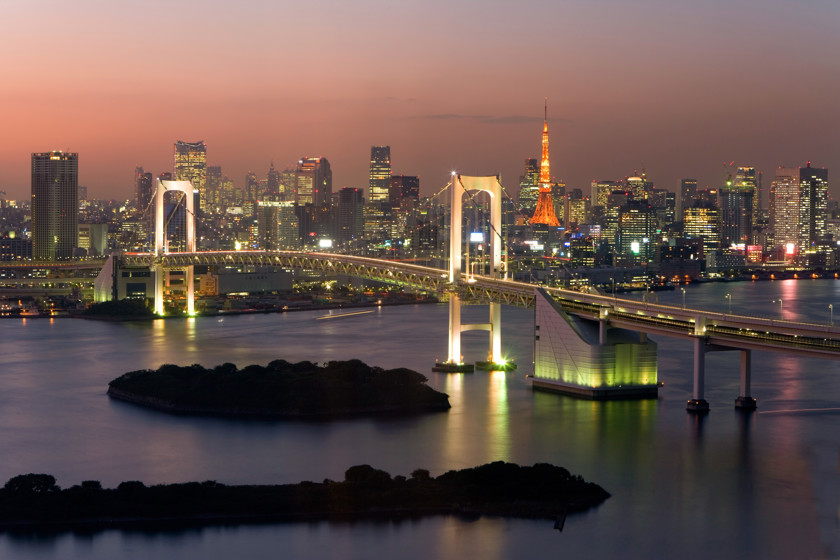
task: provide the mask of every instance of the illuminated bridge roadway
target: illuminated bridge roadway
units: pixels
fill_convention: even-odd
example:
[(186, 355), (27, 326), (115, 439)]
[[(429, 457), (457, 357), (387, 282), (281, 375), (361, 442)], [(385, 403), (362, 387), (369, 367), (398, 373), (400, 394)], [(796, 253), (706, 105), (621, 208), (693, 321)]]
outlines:
[[(621, 327), (639, 332), (694, 340), (694, 400), (702, 410), (705, 403), (703, 396), (704, 356), (707, 351), (741, 350), (741, 397), (754, 402), (749, 396), (750, 350), (759, 350), (811, 356), (836, 360), (840, 358), (840, 329), (831, 325), (794, 322), (729, 314), (636, 301), (606, 295), (553, 288), (543, 288), (555, 298), (567, 313), (599, 322), (602, 337), (608, 327)], [(450, 283), (446, 270), (387, 260), (329, 253), (309, 253), (289, 251), (237, 251), (227, 252), (167, 253), (157, 259), (151, 254), (125, 254), (120, 258), (126, 266), (153, 266), (157, 264), (165, 268), (178, 268), (194, 265), (267, 265), (345, 275), (384, 282), (436, 294), (443, 300), (450, 294), (458, 294), (462, 300), (477, 303), (497, 303), (529, 308), (535, 304), (535, 285), (521, 282), (462, 274), (458, 283)]]

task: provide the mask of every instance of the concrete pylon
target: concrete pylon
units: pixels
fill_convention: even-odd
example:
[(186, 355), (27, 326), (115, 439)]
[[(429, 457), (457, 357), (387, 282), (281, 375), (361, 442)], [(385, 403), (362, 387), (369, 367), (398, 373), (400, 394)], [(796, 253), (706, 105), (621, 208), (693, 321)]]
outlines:
[[(186, 252), (196, 252), (195, 225), (194, 188), (190, 181), (172, 181), (157, 179), (155, 193), (155, 251), (156, 263), (154, 267), (155, 279), (155, 297), (154, 310), (157, 315), (164, 316), (163, 291), (166, 272), (160, 262), (160, 257), (168, 251), (168, 242), (164, 226), (164, 192), (169, 191), (175, 191), (184, 193), (186, 213)], [(182, 267), (185, 271), (187, 306), (188, 315), (194, 315), (194, 266)]]

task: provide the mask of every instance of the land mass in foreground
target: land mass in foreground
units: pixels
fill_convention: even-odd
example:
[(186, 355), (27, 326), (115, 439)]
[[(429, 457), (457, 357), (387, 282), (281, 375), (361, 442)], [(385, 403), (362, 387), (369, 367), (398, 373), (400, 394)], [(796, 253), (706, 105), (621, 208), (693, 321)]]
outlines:
[(354, 415), (403, 414), (446, 410), (450, 409), (449, 396), (426, 386), (427, 378), (420, 373), (404, 368), (385, 370), (367, 365), (359, 360), (332, 361), (322, 366), (306, 361), (291, 363), (284, 360), (274, 360), (266, 366), (250, 365), (240, 370), (230, 362), (208, 369), (199, 365), (181, 366), (166, 364), (155, 370), (140, 370), (127, 373), (109, 383), (108, 396), (172, 413), (231, 416), (291, 418), (321, 418)]
[(0, 492), (0, 529), (36, 527), (74, 528), (135, 524), (162, 525), (178, 523), (205, 524), (224, 522), (256, 522), (294, 520), (416, 517), (437, 514), (492, 515), (531, 518), (546, 518), (587, 509), (599, 504), (610, 496), (605, 490), (560, 467), (542, 463), (526, 467), (500, 461), (473, 468), (448, 472), (434, 478), (424, 469), (415, 470), (409, 478), (391, 475), (368, 465), (353, 466), (346, 471), (344, 481), (304, 482), (286, 485), (228, 486), (213, 481), (147, 486), (137, 481), (122, 482), (116, 489), (103, 489), (98, 481), (87, 481), (67, 489), (59, 489), (53, 476), (45, 474), (19, 475), (9, 480)]

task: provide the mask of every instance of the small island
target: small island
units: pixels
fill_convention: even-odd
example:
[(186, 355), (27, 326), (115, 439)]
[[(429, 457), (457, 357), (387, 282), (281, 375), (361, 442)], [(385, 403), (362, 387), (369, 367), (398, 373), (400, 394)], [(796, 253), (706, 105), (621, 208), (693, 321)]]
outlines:
[(404, 368), (386, 370), (368, 365), (359, 360), (331, 361), (322, 366), (306, 361), (291, 363), (284, 360), (274, 360), (266, 366), (250, 365), (240, 370), (230, 362), (208, 369), (200, 365), (182, 366), (166, 364), (155, 370), (141, 370), (129, 372), (110, 382), (107, 394), (114, 398), (172, 413), (200, 415), (314, 419), (360, 415), (405, 414), (447, 410), (451, 407), (448, 396), (426, 385), (427, 378), (420, 373)]
[(148, 486), (138, 481), (123, 482), (114, 489), (103, 489), (99, 481), (87, 481), (67, 489), (58, 488), (55, 477), (45, 474), (19, 475), (9, 480), (0, 491), (0, 530), (95, 528), (141, 524), (145, 527), (163, 527), (179, 524), (203, 525), (216, 523), (377, 518), (399, 518), (441, 514), (506, 516), (524, 518), (552, 518), (594, 507), (611, 496), (605, 490), (560, 467), (542, 463), (527, 467), (500, 461), (473, 468), (447, 472), (435, 478), (426, 469), (416, 469), (409, 478), (391, 475), (368, 465), (353, 466), (346, 471), (344, 481), (302, 482), (298, 484), (230, 486), (211, 481)]

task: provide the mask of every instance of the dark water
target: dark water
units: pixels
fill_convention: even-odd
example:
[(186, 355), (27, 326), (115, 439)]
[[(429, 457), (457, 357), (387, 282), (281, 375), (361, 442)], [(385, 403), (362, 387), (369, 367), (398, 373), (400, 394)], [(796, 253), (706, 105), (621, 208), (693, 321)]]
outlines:
[[(425, 467), (434, 474), (496, 460), (555, 463), (600, 484), (614, 495), (599, 508), (567, 519), (563, 533), (552, 530), (552, 522), (486, 518), (475, 520), (444, 516), (397, 522), (309, 523), (213, 527), (170, 532), (104, 531), (89, 535), (0, 535), (0, 558), (485, 558), (835, 558), (839, 556), (840, 456), (840, 382), (837, 362), (753, 353), (753, 395), (759, 399), (759, 412), (744, 415), (732, 409), (739, 385), (739, 353), (714, 353), (707, 356), (706, 397), (713, 409), (705, 418), (685, 414), (685, 403), (691, 392), (691, 344), (659, 337), (659, 379), (665, 383), (658, 400), (597, 403), (532, 391), (524, 376), (531, 372), (533, 312), (508, 307), (503, 310), (503, 351), (520, 363), (515, 373), (433, 374), (428, 368), (446, 353), (446, 306), (386, 307), (350, 317), (317, 321), (325, 312), (231, 317), (129, 324), (47, 319), (0, 321), (0, 483), (19, 473), (51, 472), (63, 488), (93, 478), (111, 487), (125, 480), (141, 480), (148, 484), (214, 479), (224, 483), (285, 483), (303, 480), (341, 479), (347, 467), (364, 462), (398, 475)], [(450, 394), (452, 411), (399, 420), (345, 420), (337, 422), (276, 422), (174, 417), (107, 399), (106, 382), (126, 371), (168, 363), (213, 365), (231, 360), (241, 366), (277, 359), (322, 361), (354, 357), (382, 367), (406, 366), (427, 374), (431, 385)], [(828, 322), (828, 304), (840, 304), (840, 281), (805, 281), (692, 285), (685, 294), (688, 305), (732, 312)], [(463, 352), (468, 359), (484, 359), (487, 333), (466, 333)], [(471, 307), (464, 311), (464, 321), (483, 322), (486, 307)], [(681, 291), (658, 294), (660, 302), (682, 303)]]

